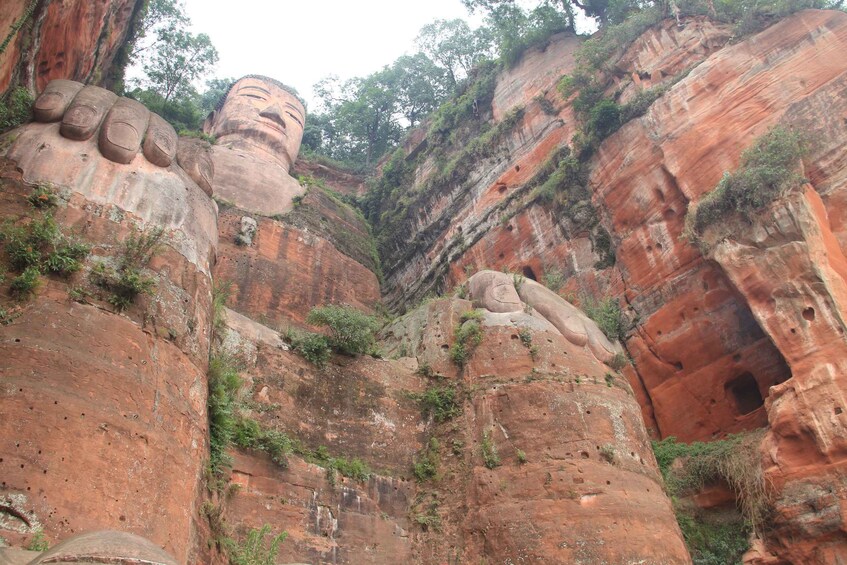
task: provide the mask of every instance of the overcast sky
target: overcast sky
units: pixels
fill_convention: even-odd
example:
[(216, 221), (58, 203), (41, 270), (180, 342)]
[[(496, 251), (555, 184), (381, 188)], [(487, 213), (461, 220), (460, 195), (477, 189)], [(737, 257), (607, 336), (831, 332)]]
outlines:
[(192, 31), (207, 33), (221, 56), (215, 73), (218, 78), (230, 77), (237, 78), (247, 74), (261, 74), (275, 78), (297, 89), (314, 108), (312, 86), (323, 77), (334, 73), (343, 79), (368, 75), (391, 63), (402, 54), (415, 52), (414, 39), (421, 27), (435, 19), (463, 18), (476, 28), (482, 21), (480, 13), (470, 17), (460, 0), (363, 0), (357, 1), (327, 0), (185, 0), (186, 12), (193, 22)]

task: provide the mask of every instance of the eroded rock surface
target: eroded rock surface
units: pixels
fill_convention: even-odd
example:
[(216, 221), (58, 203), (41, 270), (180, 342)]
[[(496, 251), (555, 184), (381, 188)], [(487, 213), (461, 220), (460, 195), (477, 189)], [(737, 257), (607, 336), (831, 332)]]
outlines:
[[(92, 0), (54, 1), (38, 2), (28, 20), (32, 27), (26, 26), (13, 38), (0, 60), (0, 93), (16, 78), (33, 92), (41, 92), (52, 79), (67, 79), (96, 84), (107, 82), (118, 51), (122, 48), (142, 2), (138, 0)], [(31, 2), (27, 0), (9, 0), (0, 7), (0, 29), (7, 30), (24, 15)]]
[[(72, 110), (87, 86), (69, 104), (61, 122), (29, 124), (9, 134), (15, 138), (3, 163), (3, 219), (24, 226), (45, 214), (27, 202), (35, 184), (50, 192), (57, 205), (51, 213), (60, 227), (92, 246), (80, 272), (69, 278), (50, 277), (33, 298), (20, 304), (5, 303), (14, 313), (2, 328), (4, 417), (0, 419), (2, 495), (15, 503), (11, 513), (4, 512), (4, 537), (21, 540), (40, 528), (51, 541), (84, 531), (107, 528), (137, 533), (168, 549), (182, 562), (193, 561), (200, 545), (197, 529), (201, 474), (207, 451), (206, 385), (211, 309), (211, 269), (217, 237), (216, 206), (183, 170), (172, 164), (165, 168), (148, 161), (141, 150), (140, 116), (146, 127), (150, 112), (131, 105), (103, 123), (103, 129), (91, 128), (85, 113)], [(137, 267), (156, 282), (155, 296), (140, 295), (120, 314), (106, 289), (96, 284), (96, 265), (118, 269), (127, 256), (125, 241), (161, 231), (160, 247), (149, 262)], [(115, 162), (101, 155), (102, 141), (124, 143), (123, 124), (133, 124), (131, 151), (137, 152), (128, 165)], [(83, 101), (109, 104), (92, 108), (93, 114), (104, 115), (117, 100), (95, 89)], [(65, 119), (74, 126), (77, 140), (60, 134)], [(111, 123), (119, 129), (104, 134)]]
[[(472, 352), (463, 371), (442, 373), (454, 384), (467, 392), (463, 413), (453, 422), (431, 428), (439, 442), (440, 471), (438, 480), (420, 483), (413, 512), (418, 516), (438, 516), (440, 527), (417, 534), (416, 559), (421, 562), (496, 560), (600, 563), (622, 563), (646, 559), (655, 563), (689, 563), (689, 558), (661, 483), (638, 405), (626, 380), (596, 360), (588, 348), (567, 340), (553, 325), (521, 308), (518, 312), (481, 312), (482, 341)], [(441, 298), (395, 322), (388, 331), (387, 344), (415, 352), (437, 373), (451, 364), (448, 353), (462, 314), (472, 309), (471, 301)], [(626, 533), (638, 532), (634, 545)]]

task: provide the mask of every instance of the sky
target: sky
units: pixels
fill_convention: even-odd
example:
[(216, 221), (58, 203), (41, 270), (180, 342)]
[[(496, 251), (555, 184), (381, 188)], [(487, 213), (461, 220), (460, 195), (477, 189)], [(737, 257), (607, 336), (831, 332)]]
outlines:
[(402, 54), (417, 52), (413, 42), (421, 27), (435, 19), (463, 18), (476, 28), (482, 21), (482, 14), (469, 15), (460, 0), (362, 0), (358, 1), (324, 0), (185, 0), (186, 13), (192, 19), (192, 32), (208, 34), (219, 53), (220, 58), (214, 75), (219, 78), (238, 78), (247, 74), (260, 74), (275, 78), (297, 89), (311, 107), (316, 107), (311, 87), (327, 75), (334, 74), (343, 79), (368, 75), (391, 63)]

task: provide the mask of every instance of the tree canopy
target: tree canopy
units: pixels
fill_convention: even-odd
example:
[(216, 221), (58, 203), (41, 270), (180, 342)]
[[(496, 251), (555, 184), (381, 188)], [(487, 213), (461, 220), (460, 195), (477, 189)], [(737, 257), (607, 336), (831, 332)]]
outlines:
[(195, 84), (210, 74), (218, 59), (218, 53), (208, 36), (203, 33), (195, 34), (187, 30), (191, 23), (180, 0), (151, 0), (146, 3), (140, 20), (135, 30), (130, 53), (130, 64), (142, 68), (144, 74), (142, 78), (130, 81), (130, 90), (125, 94), (137, 99), (170, 122), (178, 130), (197, 130), (205, 116), (214, 106), (218, 98), (231, 84), (231, 80), (212, 79), (206, 83), (207, 89), (203, 94), (198, 93)]

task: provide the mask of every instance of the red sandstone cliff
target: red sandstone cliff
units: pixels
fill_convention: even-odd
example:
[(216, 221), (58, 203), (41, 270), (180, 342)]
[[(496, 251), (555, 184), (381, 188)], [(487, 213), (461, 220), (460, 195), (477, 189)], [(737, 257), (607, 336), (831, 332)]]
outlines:
[(50, 0), (34, 2), (30, 0), (9, 0), (0, 5), (0, 29), (4, 35), (9, 32), (14, 24), (26, 16), (25, 23), (0, 56), (0, 93), (5, 92), (10, 85), (21, 84), (33, 92), (40, 92), (49, 81), (55, 79), (70, 79), (89, 84), (102, 84), (106, 81), (119, 50), (123, 47), (134, 18), (142, 4), (142, 0)]
[[(556, 271), (565, 277), (562, 296), (618, 297), (632, 323), (624, 344), (634, 364), (619, 375), (524, 312), (521, 322), (486, 313), (481, 343), (462, 370), (448, 358), (460, 317), (472, 303), (453, 297), (425, 304), (387, 327), (383, 334), (386, 359), (337, 357), (320, 371), (288, 349), (276, 330), (303, 323), (311, 307), (342, 302), (370, 312), (380, 300), (380, 269), (365, 222), (326, 187), (313, 187), (290, 213), (271, 218), (212, 203), (195, 187), (170, 181), (162, 194), (142, 194), (118, 165), (87, 168), (97, 148), (70, 148), (65, 142), (35, 151), (25, 135), (10, 152), (2, 178), (3, 218), (26, 222), (28, 182), (53, 182), (62, 192), (58, 221), (92, 241), (97, 259), (107, 261), (132, 224), (164, 225), (173, 236), (152, 265), (163, 292), (120, 315), (96, 297), (77, 303), (66, 297), (77, 281), (54, 278), (21, 310), (4, 298), (2, 305), (17, 314), (0, 328), (4, 378), (0, 455), (3, 534), (17, 544), (41, 526), (53, 540), (89, 527), (125, 529), (144, 535), (186, 562), (207, 561), (201, 472), (207, 446), (205, 406), (212, 278), (233, 282), (226, 342), (243, 361), (244, 397), (252, 418), (313, 448), (364, 460), (375, 472), (365, 481), (337, 478), (300, 453), (282, 470), (259, 451), (234, 451), (230, 480), (242, 490), (217, 508), (237, 535), (268, 522), (290, 533), (279, 560), (349, 563), (446, 562), (479, 560), (685, 563), (689, 561), (650, 449), (646, 427), (661, 436), (708, 440), (731, 432), (767, 426), (761, 456), (775, 499), (766, 550), (791, 563), (840, 563), (847, 557), (842, 509), (847, 499), (843, 412), (847, 271), (844, 199), (847, 177), (847, 13), (807, 11), (733, 44), (729, 28), (701, 18), (660, 24), (637, 40), (614, 62), (614, 87), (623, 102), (653, 85), (669, 87), (646, 111), (603, 142), (589, 164), (588, 191), (566, 211), (531, 198), (532, 183), (553, 153), (570, 142), (578, 127), (572, 108), (554, 86), (573, 69), (577, 38), (561, 35), (497, 76), (491, 105), (479, 119), (494, 124), (516, 120), (462, 179), (423, 193), (415, 190), (440, 173), (441, 161), (419, 161), (396, 239), (382, 243), (387, 303), (405, 309), (432, 291), (450, 290), (480, 268), (509, 269), (535, 279)], [(776, 122), (800, 128), (816, 140), (803, 169), (808, 181), (750, 218), (732, 217), (707, 238), (706, 254), (682, 236), (686, 211), (739, 163), (741, 152)], [(131, 5), (44, 3), (32, 32), (70, 20), (87, 32), (74, 51), (62, 32), (0, 61), (3, 77), (15, 74), (35, 88), (73, 67), (72, 79), (94, 80), (107, 65), (132, 10)], [(441, 424), (425, 417), (413, 398), (429, 386), (450, 383), (462, 393), (462, 415)], [(317, 166), (301, 168), (342, 194), (361, 194), (361, 180)], [(441, 463), (439, 481), (413, 481), (410, 468), (429, 448)], [(410, 163), (432, 142), (418, 131), (406, 145)], [(0, 20), (14, 20), (25, 6), (6, 3), (0, 10)], [(500, 465), (485, 460), (485, 441), (497, 447)], [(524, 322), (534, 353), (521, 342)], [(165, 174), (140, 167), (141, 176)]]
[[(844, 546), (834, 509), (843, 501), (840, 473), (844, 468), (838, 445), (841, 384), (837, 381), (843, 311), (839, 307), (843, 251), (841, 195), (845, 177), (844, 83), (847, 66), (838, 54), (847, 48), (847, 16), (840, 12), (801, 12), (746, 40), (731, 45), (726, 28), (695, 18), (678, 27), (670, 21), (638, 38), (615, 64), (616, 87), (624, 101), (639, 89), (677, 80), (646, 112), (604, 141), (589, 165), (590, 202), (612, 241), (616, 263), (608, 268), (594, 230), (581, 230), (559, 210), (531, 200), (527, 187), (557, 146), (568, 143), (577, 129), (571, 110), (554, 89), (556, 80), (573, 68), (566, 54), (577, 48), (572, 39), (560, 38), (545, 49), (528, 53), (516, 69), (499, 74), (491, 119), (502, 120), (510, 108), (523, 105), (524, 115), (487, 160), (477, 163), (465, 181), (414, 194), (402, 228), (392, 233), (406, 239), (384, 261), (387, 301), (395, 306), (415, 301), (431, 290), (449, 290), (479, 268), (506, 268), (540, 280), (547, 271), (564, 273), (563, 295), (618, 298), (632, 324), (625, 341), (635, 369), (629, 372), (648, 425), (658, 434), (687, 440), (706, 439), (770, 424), (765, 459), (781, 497), (779, 529), (774, 540), (785, 557), (802, 562), (835, 562)], [(757, 228), (734, 223), (743, 244), (719, 247), (707, 258), (682, 236), (687, 206), (715, 187), (723, 172), (736, 168), (742, 151), (776, 122), (798, 127), (815, 139), (815, 148), (806, 162), (806, 174), (814, 183), (806, 221), (784, 214)], [(782, 231), (786, 220), (809, 226), (817, 239), (797, 248), (783, 242), (809, 236), (775, 235), (771, 245), (760, 232)], [(804, 511), (797, 500), (818, 500), (819, 489), (826, 489), (826, 510)], [(816, 328), (824, 323), (825, 335), (799, 337), (800, 326)], [(416, 172), (418, 187), (433, 170), (425, 161)], [(556, 112), (543, 111), (537, 95), (548, 98)], [(810, 538), (810, 546), (787, 541), (789, 536)], [(778, 245), (779, 258), (764, 248)]]

